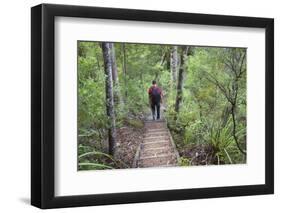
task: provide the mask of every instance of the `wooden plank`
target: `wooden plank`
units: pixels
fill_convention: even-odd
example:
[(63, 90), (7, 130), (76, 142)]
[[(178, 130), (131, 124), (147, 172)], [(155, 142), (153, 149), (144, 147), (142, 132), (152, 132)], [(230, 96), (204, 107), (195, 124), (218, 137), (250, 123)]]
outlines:
[(146, 157), (140, 157), (139, 160), (156, 159), (162, 158), (173, 157), (173, 156), (176, 157), (172, 154), (165, 154), (163, 155), (150, 156)]

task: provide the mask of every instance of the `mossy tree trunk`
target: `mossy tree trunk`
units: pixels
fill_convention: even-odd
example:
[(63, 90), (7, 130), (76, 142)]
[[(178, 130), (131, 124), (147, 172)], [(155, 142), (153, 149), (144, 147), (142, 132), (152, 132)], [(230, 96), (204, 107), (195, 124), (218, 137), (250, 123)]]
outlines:
[(125, 92), (124, 101), (126, 102), (128, 94), (127, 87), (127, 56), (125, 43), (122, 43), (122, 53), (123, 51), (122, 64), (123, 72), (124, 80)]
[(175, 84), (177, 76), (178, 63), (178, 59), (177, 46), (172, 46), (171, 49), (170, 59), (170, 63), (171, 79), (172, 85), (175, 85), (176, 83)]
[(116, 59), (115, 52), (114, 44), (113, 43), (109, 43), (110, 49), (110, 55), (112, 67), (112, 72), (113, 88), (114, 100), (115, 106), (120, 105), (121, 109), (123, 106), (123, 99), (120, 90), (120, 88), (118, 76), (118, 72)]
[(104, 70), (106, 77), (105, 85), (106, 95), (106, 107), (107, 115), (109, 120), (108, 133), (108, 153), (114, 156), (116, 151), (116, 133), (115, 118), (114, 105), (113, 84), (112, 70), (113, 64), (112, 66), (111, 52), (110, 43), (104, 42), (103, 42), (101, 46), (102, 46), (103, 57), (104, 61)]
[(178, 115), (180, 109), (180, 105), (182, 101), (183, 87), (183, 83), (185, 78), (185, 74), (187, 67), (187, 63), (186, 63), (188, 55), (190, 55), (190, 49), (192, 49), (188, 46), (183, 46), (185, 47), (181, 47), (180, 58), (180, 65), (178, 73), (177, 86), (177, 91), (175, 103), (175, 112), (176, 112), (175, 116), (175, 120), (177, 119), (177, 115)]

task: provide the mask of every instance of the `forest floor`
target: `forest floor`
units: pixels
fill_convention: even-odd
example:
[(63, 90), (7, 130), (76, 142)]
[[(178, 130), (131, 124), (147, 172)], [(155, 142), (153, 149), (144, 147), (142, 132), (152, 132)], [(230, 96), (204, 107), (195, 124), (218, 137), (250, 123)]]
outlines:
[[(214, 155), (215, 152), (213, 147), (209, 144), (192, 144), (180, 150), (180, 155), (185, 158), (189, 159), (189, 165), (194, 165), (192, 166), (201, 165), (206, 165), (217, 164), (217, 159)], [(225, 162), (221, 162), (222, 165)]]
[(136, 127), (129, 125), (124, 126), (124, 127), (117, 129), (117, 138), (118, 150), (118, 154), (117, 159), (124, 163), (120, 165), (120, 168), (131, 168), (134, 160), (135, 154), (139, 145), (142, 143), (143, 139), (144, 131), (145, 131), (143, 127)]
[[(218, 164), (215, 154), (216, 153), (213, 146), (211, 144), (207, 143), (198, 143), (200, 144), (194, 143), (190, 143), (186, 144), (182, 141), (184, 140), (182, 135), (173, 131), (173, 129), (171, 129), (171, 133), (173, 137), (174, 141), (177, 146), (179, 153), (182, 162), (180, 163), (184, 166), (188, 166), (209, 165)], [(221, 161), (220, 163), (222, 164), (225, 162)]]

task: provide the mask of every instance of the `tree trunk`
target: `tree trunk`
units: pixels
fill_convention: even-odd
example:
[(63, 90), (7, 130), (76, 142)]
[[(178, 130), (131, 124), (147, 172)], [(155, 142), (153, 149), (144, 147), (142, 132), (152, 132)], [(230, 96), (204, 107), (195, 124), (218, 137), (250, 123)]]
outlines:
[(234, 139), (237, 146), (237, 147), (242, 154), (246, 155), (246, 152), (240, 147), (238, 139), (236, 133), (237, 135), (236, 130), (236, 116), (235, 111), (236, 105), (233, 104), (231, 108), (231, 112), (233, 124), (233, 133), (232, 131), (233, 137)]
[(114, 102), (115, 102), (117, 106), (117, 104), (121, 104), (121, 106), (123, 106), (123, 102), (122, 97), (120, 91), (119, 85), (118, 74), (117, 66), (115, 52), (114, 44), (113, 43), (109, 43), (110, 49), (110, 55), (112, 67), (112, 74), (114, 94)]
[(177, 92), (175, 104), (175, 110), (176, 114), (175, 115), (175, 119), (177, 119), (177, 115), (179, 111), (180, 107), (180, 103), (182, 102), (183, 84), (184, 80), (185, 70), (186, 68), (185, 63), (187, 59), (185, 56), (188, 55), (188, 51), (190, 50), (190, 47), (186, 46), (188, 47), (183, 47), (181, 48), (180, 61), (181, 63), (179, 68), (178, 77), (177, 88)]
[(108, 136), (108, 140), (109, 144), (108, 149), (109, 154), (113, 155), (114, 156), (115, 155), (116, 143), (116, 133), (115, 120), (114, 105), (113, 88), (112, 67), (112, 63), (110, 49), (110, 44), (105, 42), (102, 43), (102, 47), (104, 62), (104, 69), (106, 77), (105, 85), (106, 95), (106, 107), (107, 115), (109, 119)]
[(125, 92), (125, 101), (126, 103), (127, 95), (127, 59), (126, 52), (126, 48), (124, 43), (122, 43), (123, 57), (122, 65), (123, 69), (124, 80)]
[(173, 85), (173, 82), (176, 82), (176, 78), (177, 72), (178, 61), (177, 46), (172, 46), (170, 57), (170, 63), (171, 77), (171, 81)]
[(115, 50), (114, 45), (113, 43), (109, 43), (110, 49), (110, 53), (112, 65), (112, 78), (114, 83), (118, 82), (118, 78), (117, 65), (115, 55)]

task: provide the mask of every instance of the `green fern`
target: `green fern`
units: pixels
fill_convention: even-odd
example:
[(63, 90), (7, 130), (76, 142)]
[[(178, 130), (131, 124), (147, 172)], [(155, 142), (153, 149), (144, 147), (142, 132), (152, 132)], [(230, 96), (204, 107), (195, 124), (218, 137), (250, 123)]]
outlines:
[(77, 164), (81, 167), (84, 166), (91, 167), (91, 169), (113, 169), (113, 167), (107, 165), (96, 163), (88, 163), (84, 162), (86, 163), (81, 163)]

